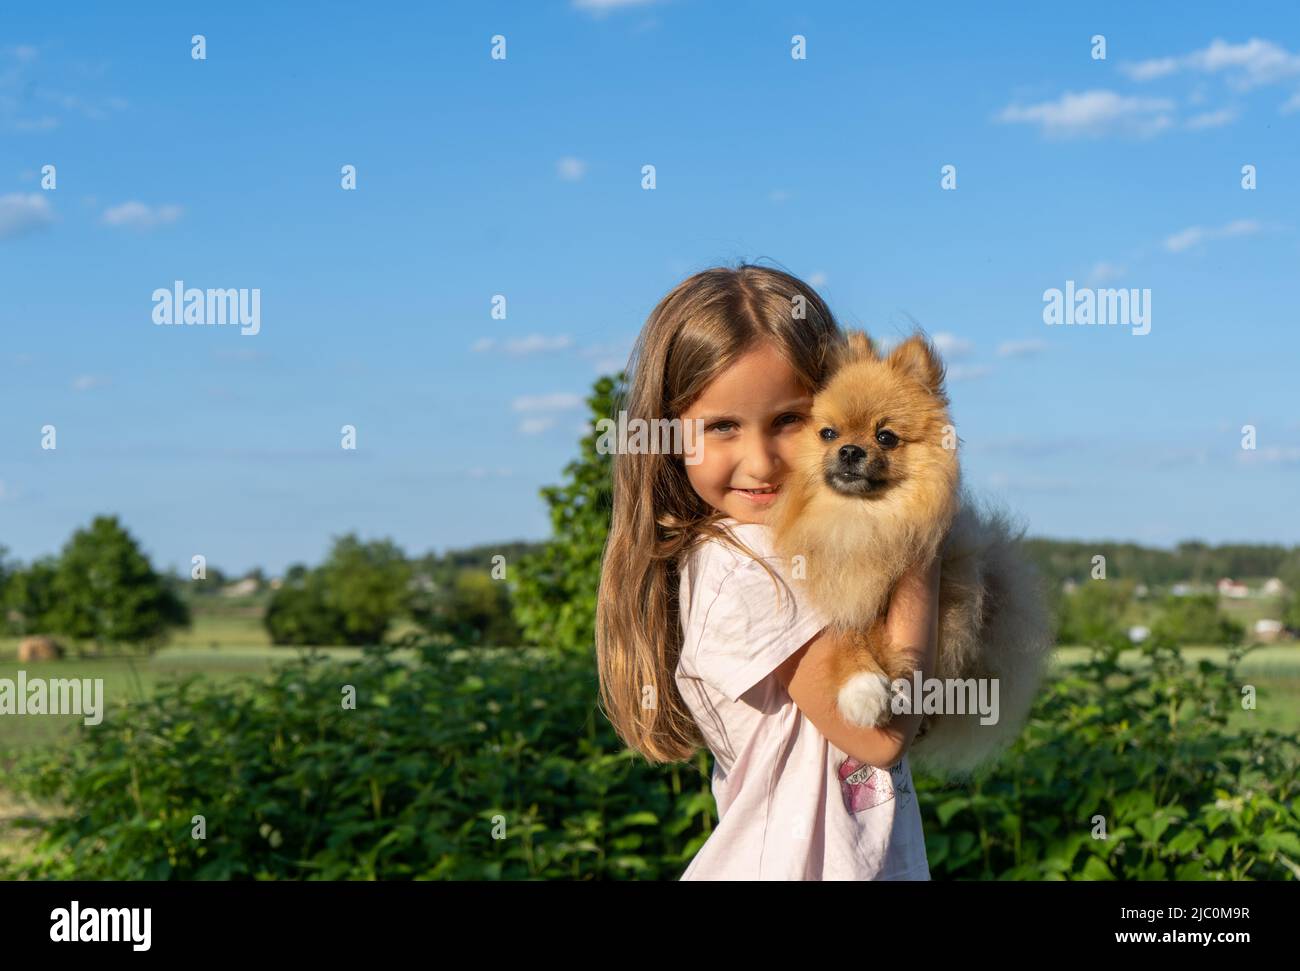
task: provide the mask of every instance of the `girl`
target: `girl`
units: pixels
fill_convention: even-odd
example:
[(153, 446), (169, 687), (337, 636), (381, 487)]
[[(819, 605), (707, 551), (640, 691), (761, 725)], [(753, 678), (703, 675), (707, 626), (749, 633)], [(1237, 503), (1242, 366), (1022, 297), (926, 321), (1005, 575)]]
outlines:
[[(826, 304), (805, 283), (780, 271), (744, 264), (701, 272), (680, 283), (652, 310), (633, 352), (623, 409), (627, 418), (703, 420), (703, 438), (680, 454), (619, 454), (614, 457), (612, 522), (602, 564), (596, 635), (602, 705), (623, 741), (653, 762), (686, 761), (704, 744), (714, 756), (712, 784), (720, 821), (681, 879), (929, 879), (922, 829), (906, 753), (922, 716), (897, 714), (885, 727), (862, 729), (839, 719), (827, 660), (843, 645), (786, 575), (762, 521), (789, 468), (795, 436), (805, 432), (812, 396), (824, 383), (842, 336)], [(938, 559), (902, 578), (886, 613), (890, 640), (929, 678), (937, 650)]]

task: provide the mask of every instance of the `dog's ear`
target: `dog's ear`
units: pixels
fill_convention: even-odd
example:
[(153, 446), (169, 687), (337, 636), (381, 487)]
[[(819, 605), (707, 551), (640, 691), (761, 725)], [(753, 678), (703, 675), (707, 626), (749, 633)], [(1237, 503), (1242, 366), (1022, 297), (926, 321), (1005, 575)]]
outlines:
[(865, 359), (869, 360), (878, 358), (877, 348), (871, 338), (863, 331), (848, 331), (846, 335), (847, 348), (843, 356), (845, 362)]
[(925, 388), (946, 402), (947, 398), (944, 386), (945, 374), (946, 370), (937, 350), (927, 338), (920, 334), (914, 334), (892, 350), (886, 362), (890, 366), (920, 382)]

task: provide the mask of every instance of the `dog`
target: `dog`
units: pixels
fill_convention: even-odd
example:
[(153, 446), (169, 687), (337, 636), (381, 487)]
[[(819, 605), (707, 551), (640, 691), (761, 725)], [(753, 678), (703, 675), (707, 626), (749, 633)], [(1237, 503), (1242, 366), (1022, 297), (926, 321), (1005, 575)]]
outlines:
[(926, 711), (910, 751), (916, 763), (940, 775), (968, 775), (991, 761), (1018, 736), (1039, 688), (1052, 641), (1047, 600), (1040, 576), (1019, 545), (1025, 531), (1014, 527), (1006, 514), (978, 507), (962, 486), (955, 429), (950, 417), (944, 365), (932, 343), (918, 332), (882, 357), (866, 333), (851, 331), (812, 407), (812, 420), (800, 435), (790, 473), (767, 518), (776, 551), (789, 564), (802, 557), (802, 578), (810, 600), (836, 630), (850, 635), (853, 648), (837, 657), (838, 708), (847, 721), (860, 727), (885, 724), (891, 717), (898, 678), (912, 684), (914, 664), (888, 644), (883, 622), (895, 584), (911, 567), (940, 556), (938, 655), (934, 679), (997, 679), (997, 719), (986, 725), (978, 714)]

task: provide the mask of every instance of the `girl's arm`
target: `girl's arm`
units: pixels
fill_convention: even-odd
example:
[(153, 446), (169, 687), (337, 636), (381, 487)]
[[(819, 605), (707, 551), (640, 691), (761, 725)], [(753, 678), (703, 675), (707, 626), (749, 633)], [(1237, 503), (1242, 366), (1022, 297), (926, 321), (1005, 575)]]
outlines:
[[(828, 629), (815, 636), (777, 669), (777, 675), (798, 707), (833, 745), (859, 761), (885, 769), (897, 763), (910, 747), (923, 716), (919, 713), (894, 715), (886, 725), (864, 728), (847, 723), (840, 715), (835, 701), (839, 688), (830, 659), (847, 648), (838, 635)], [(887, 610), (885, 628), (892, 649), (906, 653), (925, 680), (934, 674), (937, 656), (940, 562), (937, 555), (929, 564), (919, 564), (899, 579)]]

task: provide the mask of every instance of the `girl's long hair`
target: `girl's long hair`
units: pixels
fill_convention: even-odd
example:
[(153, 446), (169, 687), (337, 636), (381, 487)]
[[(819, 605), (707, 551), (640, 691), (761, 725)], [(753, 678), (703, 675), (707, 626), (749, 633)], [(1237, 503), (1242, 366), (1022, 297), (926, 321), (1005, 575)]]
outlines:
[[(689, 484), (683, 455), (655, 453), (613, 455), (612, 520), (603, 555), (596, 616), (596, 645), (601, 705), (623, 742), (653, 763), (687, 761), (704, 742), (678, 690), (674, 675), (683, 642), (678, 600), (681, 557), (708, 536), (756, 555), (718, 523), (726, 516), (706, 503)], [(625, 410), (627, 420), (644, 419), (654, 429), (653, 419), (678, 419), (714, 380), (748, 352), (767, 342), (779, 352), (810, 394), (821, 390), (846, 342), (826, 304), (809, 285), (783, 271), (742, 263), (737, 268), (713, 267), (686, 278), (661, 300), (648, 317), (630, 357), (624, 394), (615, 398), (615, 410)]]

